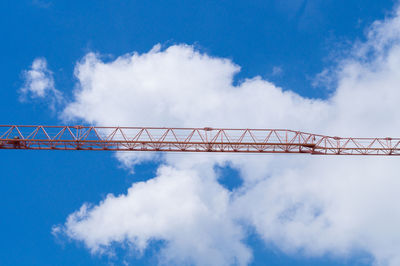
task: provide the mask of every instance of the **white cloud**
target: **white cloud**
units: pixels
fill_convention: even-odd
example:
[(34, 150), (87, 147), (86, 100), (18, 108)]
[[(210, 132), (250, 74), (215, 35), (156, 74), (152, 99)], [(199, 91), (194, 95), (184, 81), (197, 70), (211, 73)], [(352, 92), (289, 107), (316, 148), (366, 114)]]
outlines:
[(53, 101), (57, 101), (61, 100), (61, 93), (55, 88), (54, 83), (53, 74), (47, 67), (47, 63), (46, 59), (42, 58), (36, 58), (33, 62), (30, 69), (23, 72), (23, 76), (25, 80), (24, 85), (20, 90), (21, 97), (22, 101), (28, 97), (32, 99), (50, 97)]
[[(93, 208), (83, 208), (69, 217), (63, 229), (70, 238), (83, 241), (92, 252), (103, 252), (109, 250), (113, 243), (129, 243), (139, 249), (146, 248), (150, 239), (167, 240), (167, 246), (163, 249), (161, 262), (208, 264), (230, 264), (234, 259), (243, 264), (249, 262), (250, 256), (243, 243), (243, 229), (239, 220), (255, 228), (266, 242), (272, 242), (286, 252), (300, 252), (310, 256), (320, 256), (328, 253), (338, 256), (350, 256), (354, 250), (370, 253), (379, 265), (400, 265), (400, 232), (397, 228), (400, 221), (399, 197), (396, 189), (400, 184), (398, 158), (375, 158), (250, 155), (164, 154), (163, 161), (169, 166), (162, 166), (156, 178), (147, 182), (133, 184), (126, 195), (110, 196)], [(379, 136), (398, 136), (400, 129), (398, 101), (400, 94), (400, 32), (396, 30), (400, 15), (396, 13), (394, 17), (374, 24), (369, 33), (367, 42), (356, 44), (353, 56), (341, 62), (336, 74), (338, 86), (330, 98), (325, 100), (305, 98), (291, 91), (284, 91), (273, 84), (258, 77), (246, 80), (237, 86), (232, 86), (232, 78), (240, 69), (229, 60), (207, 56), (186, 45), (176, 45), (161, 51), (158, 46), (146, 54), (128, 54), (105, 64), (98, 55), (88, 54), (76, 67), (76, 75), (81, 85), (75, 92), (75, 100), (64, 109), (64, 119), (78, 119), (99, 125), (210, 127), (236, 127), (287, 128), (334, 135)], [(229, 192), (218, 184), (214, 165), (228, 163), (240, 172), (245, 184), (237, 191)], [(118, 154), (126, 165), (154, 158), (154, 154), (136, 153)], [(213, 255), (203, 258), (211, 250)], [(185, 202), (182, 208), (175, 207)]]
[(271, 177), (246, 190), (244, 194), (237, 197), (235, 210), (239, 217), (244, 217), (255, 226), (265, 241), (274, 243), (283, 250), (289, 253), (301, 251), (310, 256), (320, 256), (328, 253), (339, 256), (349, 256), (355, 251), (366, 251), (371, 253), (375, 258), (377, 262), (383, 265), (399, 265), (400, 233), (397, 228), (400, 221), (400, 207), (397, 203), (398, 195), (397, 188), (400, 184), (396, 158), (326, 158), (316, 157), (307, 159), (303, 167), (288, 168), (282, 173)]
[[(199, 176), (198, 172), (187, 170), (179, 171), (171, 167), (163, 166), (158, 169), (157, 177), (146, 182), (135, 183), (128, 191), (127, 195), (120, 195), (116, 197), (110, 194), (100, 205), (92, 208), (84, 204), (79, 211), (69, 216), (65, 226), (67, 235), (74, 239), (82, 240), (92, 252), (98, 252), (109, 251), (109, 246), (114, 242), (127, 242), (140, 252), (144, 250), (150, 241), (154, 239), (162, 239), (167, 241), (166, 245), (161, 254), (162, 261), (183, 264), (195, 262), (202, 265), (230, 265), (236, 263), (240, 265), (246, 265), (251, 258), (251, 254), (247, 247), (240, 242), (244, 234), (239, 226), (233, 222), (229, 208), (229, 195), (226, 190), (216, 184), (207, 176)], [(55, 233), (60, 230), (59, 226), (54, 228)]]

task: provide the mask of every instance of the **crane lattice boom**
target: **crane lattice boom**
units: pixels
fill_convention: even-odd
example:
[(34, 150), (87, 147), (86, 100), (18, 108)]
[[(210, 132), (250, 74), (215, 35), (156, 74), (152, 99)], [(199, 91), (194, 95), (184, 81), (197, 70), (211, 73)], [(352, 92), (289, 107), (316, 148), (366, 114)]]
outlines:
[(30, 126), (2, 125), (0, 129), (0, 149), (63, 150), (98, 150), (121, 151), (151, 151), (200, 152), (264, 153), (304, 153), (322, 155), (400, 155), (400, 138), (349, 138), (333, 137), (290, 130), (280, 129), (228, 129), (206, 128), (174, 128), (140, 127), (103, 127), (81, 126)]

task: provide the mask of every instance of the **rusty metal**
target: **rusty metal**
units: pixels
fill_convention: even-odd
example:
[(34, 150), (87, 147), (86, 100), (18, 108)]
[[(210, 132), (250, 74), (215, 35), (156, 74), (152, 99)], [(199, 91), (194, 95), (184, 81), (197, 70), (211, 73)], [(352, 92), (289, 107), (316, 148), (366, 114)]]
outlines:
[(221, 129), (208, 127), (204, 128), (168, 128), (146, 127), (104, 127), (78, 126), (32, 126), (0, 125), (0, 149), (62, 150), (97, 150), (120, 151), (160, 151), (165, 152), (169, 151), (182, 152), (221, 152), (244, 153), (304, 153), (316, 155), (383, 155), (387, 156), (400, 155), (400, 138), (349, 138), (333, 137), (283, 129)]

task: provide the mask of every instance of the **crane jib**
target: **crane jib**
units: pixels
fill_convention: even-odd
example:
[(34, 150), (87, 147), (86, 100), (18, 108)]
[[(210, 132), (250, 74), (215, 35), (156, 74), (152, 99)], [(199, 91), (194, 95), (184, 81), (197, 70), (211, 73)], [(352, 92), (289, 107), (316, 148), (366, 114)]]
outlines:
[(285, 129), (245, 129), (223, 128), (177, 128), (155, 127), (109, 127), (79, 126), (43, 126), (21, 125), (0, 125), (0, 149), (62, 150), (152, 151), (169, 152), (219, 152), (242, 153), (290, 153), (320, 155), (383, 155), (387, 156), (400, 155), (400, 138), (352, 138), (334, 137)]

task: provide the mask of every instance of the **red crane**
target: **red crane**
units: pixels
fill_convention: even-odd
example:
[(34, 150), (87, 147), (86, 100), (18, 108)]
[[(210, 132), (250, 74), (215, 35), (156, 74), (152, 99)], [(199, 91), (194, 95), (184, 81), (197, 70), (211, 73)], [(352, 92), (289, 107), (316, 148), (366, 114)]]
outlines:
[(82, 126), (54, 126), (0, 125), (0, 149), (62, 150), (98, 150), (121, 151), (206, 152), (255, 153), (305, 153), (319, 155), (384, 155), (389, 156), (400, 155), (400, 138), (351, 138), (333, 137), (283, 129), (238, 129), (202, 128), (174, 128), (140, 127), (104, 127)]

